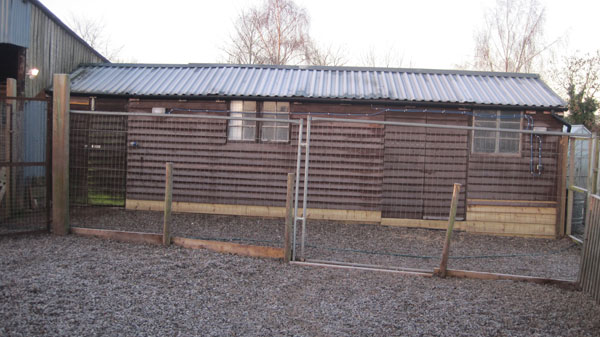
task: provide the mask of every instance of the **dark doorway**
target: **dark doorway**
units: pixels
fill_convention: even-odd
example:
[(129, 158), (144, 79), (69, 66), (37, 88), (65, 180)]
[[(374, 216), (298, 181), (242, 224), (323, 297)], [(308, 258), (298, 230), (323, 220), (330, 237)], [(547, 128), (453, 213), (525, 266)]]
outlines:
[(24, 90), (25, 70), (25, 48), (10, 44), (0, 43), (0, 94), (5, 95), (7, 91), (5, 87), (7, 78), (13, 78), (17, 79), (17, 85), (18, 95), (22, 94)]

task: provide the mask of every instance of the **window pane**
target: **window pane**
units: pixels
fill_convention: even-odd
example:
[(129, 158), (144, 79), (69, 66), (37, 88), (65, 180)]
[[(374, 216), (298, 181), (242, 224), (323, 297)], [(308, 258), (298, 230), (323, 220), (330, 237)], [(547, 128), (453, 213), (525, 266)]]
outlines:
[(475, 130), (474, 132), (474, 136), (477, 137), (495, 138), (497, 133), (498, 132), (491, 131), (487, 131)]
[(263, 126), (262, 131), (262, 139), (263, 141), (267, 141), (274, 140), (274, 133), (275, 129), (272, 127), (267, 127)]
[(256, 112), (256, 102), (254, 101), (243, 101), (243, 111), (248, 112)]
[(254, 140), (255, 138), (255, 128), (253, 127), (244, 127), (242, 132), (243, 136), (243, 140)]
[(277, 135), (276, 139), (280, 141), (288, 141), (289, 136), (289, 132), (287, 127), (285, 128), (277, 128)]
[(495, 139), (489, 139), (484, 138), (480, 139), (476, 139), (474, 143), (474, 148), (475, 152), (492, 153), (496, 152), (495, 151)]
[(518, 145), (519, 147), (519, 142), (518, 140), (508, 139), (501, 139), (499, 143), (499, 152), (502, 153), (517, 153), (519, 152)]
[(263, 111), (266, 112), (276, 112), (277, 110), (277, 106), (276, 102), (269, 101), (265, 101), (264, 103), (263, 101)]
[(230, 108), (231, 111), (243, 111), (243, 102), (241, 101), (231, 101)]
[(277, 105), (277, 111), (280, 112), (289, 112), (289, 102), (278, 102)]

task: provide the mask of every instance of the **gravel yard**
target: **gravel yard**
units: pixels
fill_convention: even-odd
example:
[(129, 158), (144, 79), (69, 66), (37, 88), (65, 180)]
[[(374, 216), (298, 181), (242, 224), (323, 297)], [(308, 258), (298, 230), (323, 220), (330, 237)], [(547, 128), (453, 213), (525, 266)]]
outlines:
[(209, 251), (126, 243), (75, 236), (58, 237), (47, 235), (0, 237), (0, 336), (84, 336), (107, 335), (113, 336), (276, 335), (323, 336), (363, 335), (516, 336), (598, 336), (600, 332), (600, 306), (584, 293), (523, 282), (428, 278), (385, 273), (293, 266), (277, 261), (214, 253)]
[[(359, 224), (346, 224), (318, 221), (308, 221), (305, 257), (311, 259), (411, 268), (432, 269), (439, 266), (446, 231)], [(455, 232), (452, 241), (449, 268), (553, 278), (576, 280), (579, 268), (581, 248), (568, 239), (559, 240), (494, 236)], [(283, 220), (245, 217), (199, 214), (179, 213), (172, 216), (172, 231), (174, 236), (209, 239), (228, 240), (241, 243), (282, 247), (283, 237)], [(155, 233), (162, 233), (162, 212), (138, 211), (110, 208), (79, 208), (72, 211), (71, 222), (74, 226)]]

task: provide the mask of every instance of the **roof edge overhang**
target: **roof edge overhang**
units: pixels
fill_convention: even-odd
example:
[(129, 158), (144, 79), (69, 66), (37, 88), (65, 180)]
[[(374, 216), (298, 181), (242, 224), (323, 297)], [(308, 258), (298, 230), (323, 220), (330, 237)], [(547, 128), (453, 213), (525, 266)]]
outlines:
[[(88, 96), (112, 98), (122, 98), (126, 99), (133, 98), (155, 100), (228, 100), (243, 99), (263, 101), (267, 100), (274, 101), (287, 101), (303, 103), (344, 104), (363, 104), (380, 105), (432, 107), (462, 108), (491, 109), (526, 110), (540, 111), (563, 112), (568, 109), (564, 106), (536, 106), (514, 105), (488, 104), (469, 102), (452, 102), (430, 101), (389, 100), (375, 99), (367, 99), (321, 98), (302, 97), (249, 96), (234, 96), (212, 95), (201, 96), (189, 95), (146, 95), (124, 94), (112, 94), (88, 92), (72, 92), (72, 95), (79, 96)], [(51, 93), (52, 89), (47, 90)]]

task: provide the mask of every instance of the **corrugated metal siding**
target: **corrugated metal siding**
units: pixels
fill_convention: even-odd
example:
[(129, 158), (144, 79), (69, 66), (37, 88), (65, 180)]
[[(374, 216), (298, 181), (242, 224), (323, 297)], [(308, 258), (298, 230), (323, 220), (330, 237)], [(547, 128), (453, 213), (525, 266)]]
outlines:
[(37, 67), (40, 71), (39, 75), (34, 79), (26, 79), (25, 94), (28, 98), (34, 96), (52, 85), (52, 78), (54, 73), (70, 73), (81, 64), (86, 63), (99, 63), (104, 61), (97, 53), (52, 18), (48, 16), (44, 9), (37, 6), (31, 6), (30, 38), (31, 44), (26, 53), (26, 63), (28, 68)]
[(30, 36), (29, 32), (30, 28), (29, 23), (30, 19), (31, 5), (29, 2), (21, 0), (0, 0), (0, 43), (7, 43), (27, 48), (30, 42)]
[(211, 65), (85, 65), (72, 74), (72, 91), (84, 94), (97, 94), (137, 96), (251, 96), (277, 98), (291, 98), (298, 97), (320, 99), (386, 100), (396, 101), (502, 105), (538, 107), (564, 107), (565, 103), (534, 74), (521, 74), (453, 71), (369, 68), (325, 67)]

